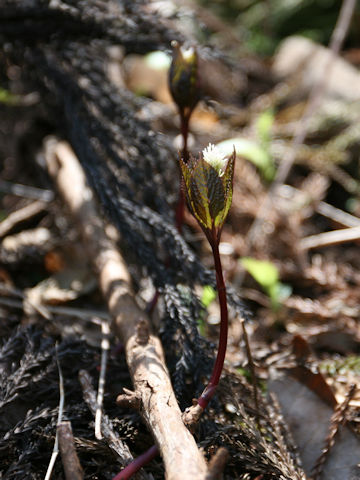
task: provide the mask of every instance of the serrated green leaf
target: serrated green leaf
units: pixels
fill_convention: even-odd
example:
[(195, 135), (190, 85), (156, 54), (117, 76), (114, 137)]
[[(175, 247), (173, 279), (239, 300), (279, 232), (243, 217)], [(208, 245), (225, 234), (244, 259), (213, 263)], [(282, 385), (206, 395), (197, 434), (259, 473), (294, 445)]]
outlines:
[(208, 176), (205, 163), (202, 159), (199, 159), (191, 173), (191, 178), (189, 196), (190, 194), (190, 202), (194, 209), (194, 213), (196, 217), (206, 228), (211, 229), (212, 227), (212, 219), (210, 211), (208, 185)]
[(208, 199), (210, 215), (214, 222), (215, 226), (217, 226), (217, 219), (221, 217), (225, 206), (225, 194), (222, 181), (217, 171), (206, 162), (204, 162), (203, 165), (205, 174), (207, 178)]
[(228, 161), (224, 172), (220, 172), (211, 166), (212, 165), (202, 157), (195, 159), (191, 157), (187, 164), (180, 158), (180, 163), (185, 189), (187, 199), (189, 207), (196, 219), (205, 230), (213, 230), (214, 226), (219, 234), (230, 208), (232, 197), (232, 186), (235, 156), (234, 152)]
[(223, 224), (229, 212), (231, 205), (232, 201), (233, 189), (233, 181), (236, 153), (234, 149), (232, 154), (228, 161), (224, 174), (221, 178), (223, 183), (225, 195), (225, 204), (223, 212), (223, 219)]

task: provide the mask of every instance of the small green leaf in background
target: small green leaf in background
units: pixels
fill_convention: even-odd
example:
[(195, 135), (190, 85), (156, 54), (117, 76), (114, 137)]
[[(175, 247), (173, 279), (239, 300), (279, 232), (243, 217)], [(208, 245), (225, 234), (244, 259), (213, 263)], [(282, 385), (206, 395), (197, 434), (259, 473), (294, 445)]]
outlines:
[(271, 288), (275, 284), (279, 281), (279, 277), (278, 270), (274, 264), (268, 261), (264, 261), (249, 257), (245, 257), (241, 259), (241, 263), (251, 276), (265, 289)]
[(19, 97), (13, 94), (9, 91), (0, 87), (0, 103), (11, 105), (14, 105), (18, 103), (19, 101)]
[(212, 302), (216, 299), (216, 292), (213, 287), (212, 287), (209, 285), (205, 285), (203, 288), (203, 290), (201, 298), (201, 302), (204, 307), (204, 308), (208, 308)]
[(272, 263), (268, 261), (259, 260), (249, 257), (245, 257), (240, 260), (242, 265), (251, 276), (261, 285), (265, 292), (270, 298), (272, 307), (275, 311), (278, 309), (283, 301), (290, 296), (292, 290), (289, 285), (282, 284), (279, 280), (279, 273), (277, 267)]
[(256, 127), (257, 133), (260, 143), (263, 148), (268, 148), (271, 141), (271, 131), (274, 121), (274, 114), (272, 109), (268, 109), (261, 113), (256, 123)]
[[(213, 287), (209, 285), (205, 285), (202, 292), (201, 299), (200, 298), (202, 306), (203, 304), (204, 309), (207, 309), (216, 298), (216, 292)], [(206, 335), (205, 311), (202, 311), (200, 317), (197, 322), (200, 334), (205, 337)]]
[(267, 150), (254, 141), (245, 138), (235, 137), (221, 142), (217, 145), (225, 154), (230, 155), (235, 147), (237, 157), (243, 157), (255, 165), (259, 170), (261, 174), (266, 181), (270, 182), (275, 178), (276, 169), (272, 159)]

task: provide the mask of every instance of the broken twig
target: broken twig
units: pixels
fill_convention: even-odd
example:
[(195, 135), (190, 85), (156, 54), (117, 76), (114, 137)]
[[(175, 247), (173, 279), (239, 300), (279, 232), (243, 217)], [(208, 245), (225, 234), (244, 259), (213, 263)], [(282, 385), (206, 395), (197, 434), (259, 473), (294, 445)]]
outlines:
[[(100, 287), (107, 301), (109, 309), (114, 319), (114, 330), (124, 345), (127, 360), (135, 391), (139, 393), (141, 400), (141, 414), (152, 434), (165, 464), (166, 478), (173, 480), (188, 478), (195, 480), (204, 479), (207, 471), (205, 459), (197, 447), (195, 440), (183, 424), (180, 410), (173, 392), (159, 339), (150, 333), (149, 324), (144, 312), (140, 310), (135, 301), (131, 286), (130, 276), (124, 261), (113, 242), (107, 235), (105, 225), (97, 211), (91, 192), (87, 186), (84, 174), (73, 152), (67, 143), (48, 140), (45, 145), (48, 168), (79, 227), (90, 258), (98, 272)], [(71, 179), (71, 188), (69, 188), (69, 179)]]
[(83, 470), (82, 468), (75, 449), (73, 433), (72, 432), (71, 423), (68, 421), (63, 421), (57, 425), (57, 432), (60, 451), (66, 480), (83, 480), (84, 476)]

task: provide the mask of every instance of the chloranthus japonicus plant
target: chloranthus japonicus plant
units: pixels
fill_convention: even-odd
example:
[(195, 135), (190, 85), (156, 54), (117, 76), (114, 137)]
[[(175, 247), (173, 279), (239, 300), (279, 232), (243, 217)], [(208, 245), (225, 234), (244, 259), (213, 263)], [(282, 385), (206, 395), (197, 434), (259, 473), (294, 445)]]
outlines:
[(181, 130), (183, 141), (182, 157), (186, 163), (188, 155), (187, 143), (190, 117), (200, 98), (200, 85), (198, 71), (198, 56), (195, 47), (187, 47), (180, 45), (177, 41), (173, 41), (171, 45), (173, 46), (172, 60), (169, 72), (169, 88), (174, 101), (178, 108), (181, 124)]
[[(185, 47), (181, 45), (176, 41), (172, 41), (172, 45), (173, 49), (171, 66), (170, 66), (168, 79), (169, 83), (169, 89), (179, 112), (180, 120), (180, 126), (183, 144), (182, 146), (181, 157), (184, 162), (187, 162), (189, 158), (188, 143), (189, 125), (190, 117), (200, 98), (201, 94), (198, 70), (198, 56), (195, 47)], [(180, 189), (176, 213), (176, 226), (179, 232), (181, 232), (184, 216), (185, 201), (183, 191)]]
[(226, 290), (219, 251), (220, 236), (232, 202), (234, 169), (236, 154), (234, 150), (231, 156), (225, 156), (221, 150), (215, 146), (210, 144), (198, 158), (190, 157), (187, 163), (181, 158), (180, 163), (183, 180), (183, 187), (190, 210), (198, 222), (211, 246), (213, 255), (216, 274), (216, 280), (221, 316), (218, 353), (210, 380), (206, 388), (198, 399), (198, 405), (204, 410), (214, 394), (220, 378), (223, 367), (226, 352), (228, 331), (228, 315)]

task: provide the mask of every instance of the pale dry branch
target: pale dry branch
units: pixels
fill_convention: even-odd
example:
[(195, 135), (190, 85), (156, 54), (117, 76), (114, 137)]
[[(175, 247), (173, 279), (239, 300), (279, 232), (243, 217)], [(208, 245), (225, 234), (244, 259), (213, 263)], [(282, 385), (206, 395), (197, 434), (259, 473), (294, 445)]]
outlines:
[(307, 250), (321, 247), (334, 245), (352, 241), (360, 240), (360, 226), (356, 226), (358, 227), (347, 228), (336, 230), (331, 231), (309, 236), (301, 239), (300, 244), (300, 249)]
[[(360, 226), (360, 218), (346, 212), (328, 203), (323, 201), (318, 201), (314, 206), (314, 210), (318, 213), (322, 215), (336, 223), (345, 227), (355, 227)], [(305, 205), (312, 200), (310, 196), (298, 189), (288, 184), (284, 184), (279, 186), (276, 193), (278, 193), (282, 199), (287, 200), (291, 200), (294, 195), (299, 195), (304, 205)]]
[(97, 399), (97, 406), (95, 418), (95, 437), (100, 440), (102, 439), (101, 426), (101, 419), (105, 385), (106, 369), (108, 353), (110, 346), (109, 336), (110, 334), (110, 327), (109, 323), (104, 320), (101, 323), (102, 336), (101, 347), (101, 365), (99, 377), (99, 381)]
[[(57, 425), (58, 425), (62, 422), (62, 418), (63, 414), (65, 401), (64, 382), (62, 372), (57, 353), (57, 344), (56, 347), (56, 359), (58, 368), (59, 378), (59, 403)], [(55, 440), (52, 454), (49, 463), (45, 477), (45, 480), (50, 480), (52, 473), (59, 451), (59, 447), (58, 432), (56, 432)]]
[(4, 180), (0, 179), (0, 192), (3, 193), (11, 194), (15, 196), (36, 200), (39, 200), (43, 202), (50, 202), (54, 199), (54, 194), (49, 190), (41, 189), (36, 187), (9, 182)]
[(110, 312), (114, 320), (114, 330), (124, 345), (127, 362), (133, 382), (135, 392), (139, 393), (141, 400), (140, 412), (153, 436), (164, 461), (166, 478), (172, 480), (188, 478), (195, 480), (205, 478), (207, 471), (205, 459), (198, 449), (194, 439), (183, 423), (180, 409), (173, 392), (162, 349), (159, 339), (151, 333), (148, 320), (144, 312), (140, 310), (135, 301), (131, 286), (131, 279), (125, 263), (114, 243), (106, 234), (106, 226), (98, 213), (90, 190), (87, 186), (83, 172), (73, 152), (67, 143), (53, 140), (46, 141), (45, 147), (48, 169), (77, 224), (81, 233), (89, 256), (98, 273), (100, 287), (107, 301)]
[(57, 429), (58, 439), (62, 462), (66, 480), (83, 480), (84, 476), (83, 470), (76, 452), (72, 430), (70, 421), (63, 421), (57, 425)]
[(0, 237), (4, 237), (20, 223), (27, 221), (45, 210), (47, 206), (43, 201), (37, 200), (9, 214), (0, 224)]

